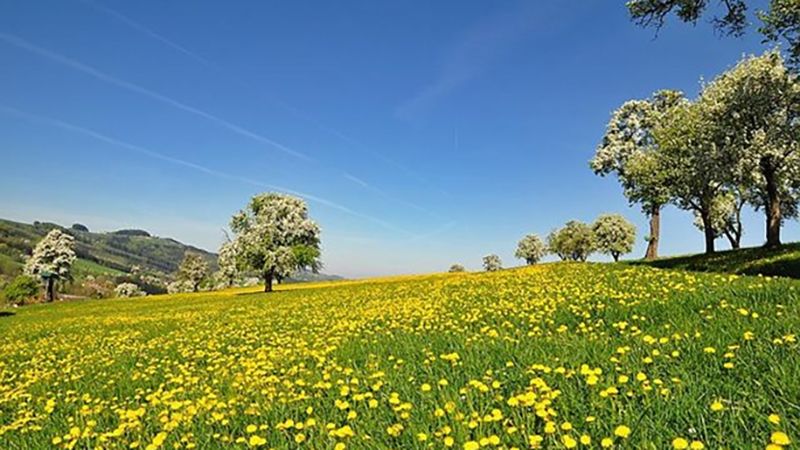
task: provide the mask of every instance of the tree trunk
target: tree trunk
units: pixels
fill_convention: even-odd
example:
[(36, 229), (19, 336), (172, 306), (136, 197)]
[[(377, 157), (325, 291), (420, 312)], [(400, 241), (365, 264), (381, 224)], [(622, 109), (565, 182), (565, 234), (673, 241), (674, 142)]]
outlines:
[(711, 214), (708, 208), (704, 208), (700, 213), (703, 226), (704, 235), (705, 241), (705, 253), (710, 254), (715, 252), (715, 241), (716, 237), (711, 218)]
[(270, 271), (265, 272), (265, 287), (264, 292), (268, 293), (273, 291), (273, 287), (274, 271), (272, 270), (268, 270)]
[(733, 232), (726, 230), (725, 235), (729, 242), (731, 247), (731, 249), (739, 249), (740, 247), (740, 236), (739, 236)]
[(762, 161), (761, 165), (766, 184), (767, 201), (765, 206), (766, 220), (766, 247), (776, 247), (780, 245), (781, 211), (780, 196), (775, 176), (775, 172), (769, 161)]
[(46, 301), (49, 302), (53, 302), (55, 299), (55, 280), (51, 277), (47, 279), (46, 292)]
[(645, 258), (647, 260), (652, 260), (658, 258), (658, 247), (660, 235), (660, 212), (661, 206), (657, 205), (652, 207), (649, 213), (650, 221), (649, 226), (650, 224), (649, 240)]
[(619, 260), (619, 253), (613, 252), (612, 251), (612, 256), (615, 262), (618, 262)]

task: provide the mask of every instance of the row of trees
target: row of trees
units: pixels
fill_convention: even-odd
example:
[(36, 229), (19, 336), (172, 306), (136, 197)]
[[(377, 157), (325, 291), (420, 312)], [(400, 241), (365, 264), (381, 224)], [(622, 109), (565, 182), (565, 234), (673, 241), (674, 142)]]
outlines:
[[(622, 216), (618, 214), (605, 214), (598, 217), (594, 223), (590, 225), (576, 220), (568, 221), (564, 227), (552, 231), (547, 237), (546, 242), (535, 234), (528, 234), (519, 241), (515, 253), (516, 258), (524, 260), (526, 264), (531, 265), (535, 264), (550, 253), (555, 254), (562, 260), (585, 261), (593, 253), (597, 252), (609, 255), (617, 262), (622, 254), (630, 253), (633, 249), (636, 236), (636, 227)], [(502, 262), (499, 256), (495, 254), (490, 254), (483, 257), (482, 262), (485, 271), (496, 271), (502, 269)], [(465, 268), (460, 264), (454, 264), (450, 267), (449, 272), (464, 272)]]
[(769, 51), (763, 55), (746, 57), (734, 67), (703, 86), (699, 98), (688, 100), (680, 92), (668, 90), (658, 91), (649, 99), (628, 101), (614, 112), (590, 165), (596, 174), (617, 176), (630, 203), (639, 205), (650, 220), (649, 242), (645, 258), (657, 258), (660, 229), (660, 211), (670, 203), (695, 214), (695, 222), (704, 234), (706, 253), (715, 252), (715, 239), (726, 236), (734, 249), (738, 248), (742, 237), (741, 211), (745, 203), (764, 212), (766, 224), (766, 246), (780, 246), (780, 232), (784, 219), (797, 217), (800, 194), (800, 152), (797, 144), (800, 133), (800, 85), (796, 75), (787, 69), (779, 52)]

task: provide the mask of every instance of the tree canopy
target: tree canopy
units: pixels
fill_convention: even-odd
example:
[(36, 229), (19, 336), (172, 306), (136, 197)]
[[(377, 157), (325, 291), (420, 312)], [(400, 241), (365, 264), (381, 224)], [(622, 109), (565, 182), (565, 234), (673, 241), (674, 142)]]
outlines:
[[(779, 43), (783, 41), (788, 44), (787, 52), (793, 65), (800, 63), (800, 3), (796, 0), (770, 0), (768, 9), (755, 11), (755, 16), (762, 22), (758, 30), (764, 37), (765, 42)], [(659, 28), (663, 26), (670, 14), (674, 14), (681, 21), (694, 24), (707, 12), (710, 6), (708, 0), (628, 0), (626, 4), (632, 19), (641, 26)], [(746, 30), (750, 21), (748, 17), (754, 1), (736, 0), (725, 0), (719, 3), (723, 8), (711, 19), (715, 29), (724, 35), (741, 36)]]

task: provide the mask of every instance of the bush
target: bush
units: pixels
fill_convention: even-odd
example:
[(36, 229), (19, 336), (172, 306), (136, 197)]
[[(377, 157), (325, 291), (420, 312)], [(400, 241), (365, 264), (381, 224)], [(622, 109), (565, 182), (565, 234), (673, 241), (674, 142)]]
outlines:
[(115, 295), (118, 297), (124, 298), (139, 297), (147, 295), (144, 291), (139, 288), (140, 287), (133, 283), (122, 283), (117, 286), (114, 290)]
[(465, 268), (463, 265), (459, 264), (454, 264), (450, 266), (449, 271), (449, 272), (453, 273), (458, 272), (465, 272)]
[(40, 287), (40, 283), (35, 279), (25, 275), (17, 277), (3, 289), (3, 295), (9, 303), (20, 305), (27, 303), (38, 295)]
[(194, 286), (192, 282), (187, 280), (180, 280), (169, 283), (167, 286), (167, 292), (170, 294), (183, 293), (190, 292), (194, 292)]

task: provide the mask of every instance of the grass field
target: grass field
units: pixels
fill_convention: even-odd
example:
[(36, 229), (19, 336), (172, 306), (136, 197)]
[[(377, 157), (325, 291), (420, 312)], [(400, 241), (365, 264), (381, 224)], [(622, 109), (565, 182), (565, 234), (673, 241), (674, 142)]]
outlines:
[(800, 281), (672, 271), (623, 265), (551, 264), (496, 273), (450, 274), (284, 287), (274, 294), (238, 291), (119, 300), (87, 301), (20, 308), (0, 318), (0, 449), (80, 448), (240, 448), (375, 449), (676, 448), (777, 449), (796, 446), (800, 435), (800, 303)]
[(648, 265), (654, 267), (709, 272), (732, 273), (750, 275), (782, 276), (800, 279), (800, 243), (789, 243), (773, 249), (761, 247), (756, 247), (733, 250), (720, 251), (710, 255), (700, 254), (662, 258), (654, 261), (636, 261), (631, 264)]

